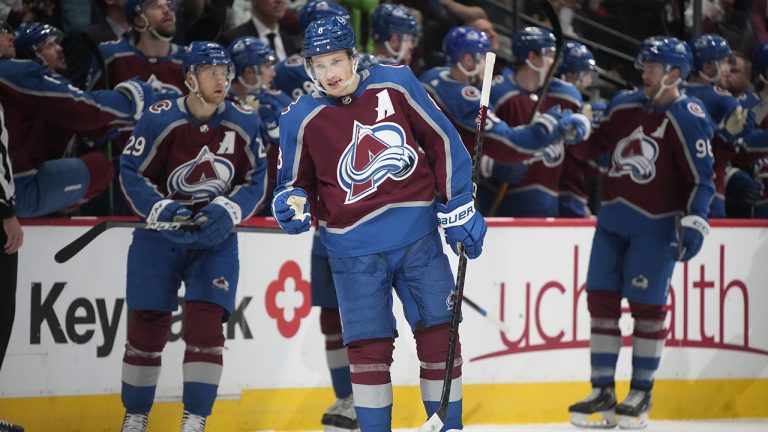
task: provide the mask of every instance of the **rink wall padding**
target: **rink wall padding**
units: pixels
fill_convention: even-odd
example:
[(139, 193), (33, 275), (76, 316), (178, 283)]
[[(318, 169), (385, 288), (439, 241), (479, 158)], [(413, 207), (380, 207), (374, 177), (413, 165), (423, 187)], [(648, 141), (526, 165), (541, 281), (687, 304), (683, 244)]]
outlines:
[[(589, 220), (499, 219), (491, 221), (483, 256), (469, 263), (465, 294), (511, 327), (505, 335), (472, 310), (465, 308), (461, 332), (464, 362), (464, 424), (538, 423), (567, 421), (567, 405), (587, 395), (589, 371), (589, 319), (584, 288), (594, 225)], [(121, 361), (125, 339), (125, 262), (132, 231), (125, 229), (110, 229), (65, 265), (54, 263), (53, 253), (93, 225), (97, 220), (24, 220), (25, 242), (21, 252), (15, 327), (0, 379), (0, 418), (24, 424), (29, 431), (117, 431), (123, 414), (119, 396)], [(654, 392), (653, 419), (768, 417), (768, 225), (768, 221), (716, 221), (700, 255), (686, 265), (678, 264), (672, 279), (668, 322), (671, 328)], [(319, 417), (333, 401), (319, 326), (319, 310), (303, 307), (310, 300), (302, 282), (309, 279), (311, 235), (240, 234), (241, 272), (236, 311), (226, 327), (225, 365), (218, 397), (207, 431), (320, 430)], [(395, 387), (394, 427), (415, 427), (425, 420), (418, 390), (418, 362), (413, 341), (401, 318), (392, 374)], [(149, 431), (176, 430), (181, 416), (181, 362), (183, 351), (179, 309), (163, 359), (163, 367)], [(631, 370), (630, 343), (626, 338), (617, 369), (620, 398), (626, 393)], [(622, 333), (631, 335), (632, 323), (627, 310), (621, 321)], [(274, 225), (269, 219), (257, 219), (254, 225)], [(447, 249), (454, 267), (458, 259)]]

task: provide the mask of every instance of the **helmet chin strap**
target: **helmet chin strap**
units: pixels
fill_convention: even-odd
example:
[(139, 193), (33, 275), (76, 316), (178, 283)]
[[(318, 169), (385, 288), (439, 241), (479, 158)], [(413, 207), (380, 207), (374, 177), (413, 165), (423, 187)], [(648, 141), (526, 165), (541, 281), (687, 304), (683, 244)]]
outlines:
[(537, 88), (541, 87), (544, 83), (548, 71), (549, 61), (547, 56), (541, 56), (544, 60), (544, 65), (540, 67), (536, 66), (528, 59), (525, 60), (526, 65), (527, 65), (532, 69), (537, 72), (538, 76), (538, 83)]
[[(142, 13), (140, 16), (144, 23), (144, 27), (135, 29), (139, 32), (144, 34), (148, 29), (151, 34), (158, 39), (163, 41), (168, 42), (172, 40), (173, 36), (164, 36), (159, 34), (155, 28), (150, 27), (148, 18)], [(175, 24), (175, 15), (172, 14), (172, 18)]]
[(702, 78), (706, 80), (711, 83), (718, 83), (720, 80), (722, 76), (722, 72), (719, 65), (719, 61), (714, 63), (715, 64), (717, 72), (715, 76), (711, 77), (705, 74), (702, 70), (698, 72), (698, 75)]
[(476, 62), (474, 68), (470, 71), (465, 68), (460, 62), (456, 63), (458, 68), (464, 75), (468, 77), (471, 84), (475, 84), (478, 80), (477, 78), (480, 72), (480, 62)]
[[(313, 70), (311, 66), (311, 60), (305, 59), (305, 70), (312, 81), (317, 91), (322, 95), (327, 95), (327, 93), (317, 79), (314, 74)], [(352, 85), (357, 74), (357, 68), (359, 60), (359, 56), (355, 53), (352, 57), (352, 74), (350, 78), (344, 82), (344, 91)]]
[(242, 75), (237, 77), (238, 82), (244, 87), (247, 89), (252, 90), (260, 90), (261, 88), (261, 84), (260, 79), (257, 74), (256, 82), (254, 84), (250, 84), (246, 83), (242, 76)]
[[(184, 82), (186, 86), (197, 98), (202, 104), (204, 108), (208, 108), (214, 104), (207, 101), (200, 91), (196, 73), (197, 72), (196, 68), (191, 69), (192, 73), (192, 79), (193, 85), (190, 85), (189, 81), (185, 80)], [(224, 93), (227, 94), (231, 85), (231, 79), (228, 78)], [(214, 105), (218, 105), (223, 103), (223, 99), (222, 101)]]
[(682, 81), (679, 77), (673, 84), (665, 84), (665, 82), (669, 76), (669, 72), (667, 72), (662, 76), (659, 89), (653, 97), (652, 100), (653, 103), (657, 102), (657, 101), (667, 89), (671, 89), (678, 85)]
[(399, 50), (394, 50), (389, 42), (385, 40), (384, 45), (387, 50), (393, 57), (398, 63), (402, 60), (405, 54), (405, 47), (401, 36), (400, 41), (401, 41)]

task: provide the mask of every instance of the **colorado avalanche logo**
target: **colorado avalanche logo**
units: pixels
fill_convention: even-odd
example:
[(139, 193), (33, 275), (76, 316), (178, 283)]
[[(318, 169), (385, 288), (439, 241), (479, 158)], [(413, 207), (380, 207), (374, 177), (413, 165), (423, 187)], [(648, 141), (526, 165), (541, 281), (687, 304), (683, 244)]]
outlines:
[(230, 183), (234, 174), (234, 168), (231, 162), (224, 158), (215, 156), (207, 147), (203, 147), (194, 160), (178, 166), (170, 175), (167, 182), (169, 197), (186, 204), (192, 204), (198, 202), (208, 202), (218, 195), (222, 195), (228, 192)]
[(337, 178), (342, 188), (348, 192), (345, 204), (353, 203), (376, 191), (378, 186), (388, 178), (398, 181), (405, 179), (413, 172), (418, 160), (417, 153), (406, 144), (404, 131), (398, 124), (386, 122), (371, 126), (366, 126), (355, 121), (354, 127), (353, 138), (341, 157), (337, 169)]
[(619, 141), (613, 154), (612, 162), (612, 166), (608, 174), (611, 176), (618, 177), (624, 175), (629, 175), (633, 181), (643, 184), (650, 182), (655, 176), (656, 169), (655, 165), (659, 152), (659, 145), (651, 138), (645, 135), (641, 127), (638, 127), (628, 136)]
[(168, 83), (162, 81), (153, 73), (146, 81), (153, 89), (157, 93), (165, 95), (183, 95), (184, 93), (178, 87)]
[(534, 156), (530, 160), (531, 163), (538, 161), (541, 161), (546, 167), (550, 168), (558, 166), (563, 162), (565, 153), (563, 141), (560, 140), (536, 152)]

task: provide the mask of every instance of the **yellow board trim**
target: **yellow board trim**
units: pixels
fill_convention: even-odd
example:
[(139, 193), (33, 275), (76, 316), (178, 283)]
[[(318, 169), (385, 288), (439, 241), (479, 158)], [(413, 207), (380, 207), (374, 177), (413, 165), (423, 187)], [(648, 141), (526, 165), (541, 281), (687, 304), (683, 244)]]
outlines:
[[(589, 393), (589, 383), (563, 383), (491, 384), (464, 385), (464, 424), (479, 424), (554, 423), (568, 421), (567, 406)], [(238, 400), (217, 400), (206, 430), (214, 432), (269, 430), (321, 430), (319, 421), (322, 414), (334, 400), (329, 388), (296, 388), (292, 389), (245, 390)], [(745, 379), (741, 380), (672, 380), (656, 381), (654, 389), (654, 406), (651, 419), (768, 418), (768, 379)], [(0, 418), (23, 425), (28, 430), (37, 432), (56, 431), (72, 431), (89, 432), (118, 430), (123, 414), (120, 395), (102, 395), (0, 399)], [(394, 388), (393, 428), (417, 427), (426, 420), (418, 387), (403, 386)], [(150, 416), (149, 432), (171, 431), (179, 427), (182, 410), (181, 402), (156, 402)], [(620, 398), (628, 392), (628, 382), (618, 383), (617, 392)]]

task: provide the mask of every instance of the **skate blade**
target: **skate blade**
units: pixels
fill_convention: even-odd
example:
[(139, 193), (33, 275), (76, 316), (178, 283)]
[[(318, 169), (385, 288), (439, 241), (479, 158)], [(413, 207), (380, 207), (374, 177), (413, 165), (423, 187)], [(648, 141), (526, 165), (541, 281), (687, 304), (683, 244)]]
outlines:
[(571, 422), (574, 426), (582, 428), (605, 429), (614, 428), (617, 424), (615, 415), (612, 409), (609, 411), (604, 411), (591, 414), (576, 413), (572, 412), (571, 415)]
[(621, 415), (617, 416), (618, 426), (622, 429), (645, 429), (648, 425), (648, 413), (644, 413), (639, 416), (634, 417), (632, 416), (625, 416)]

